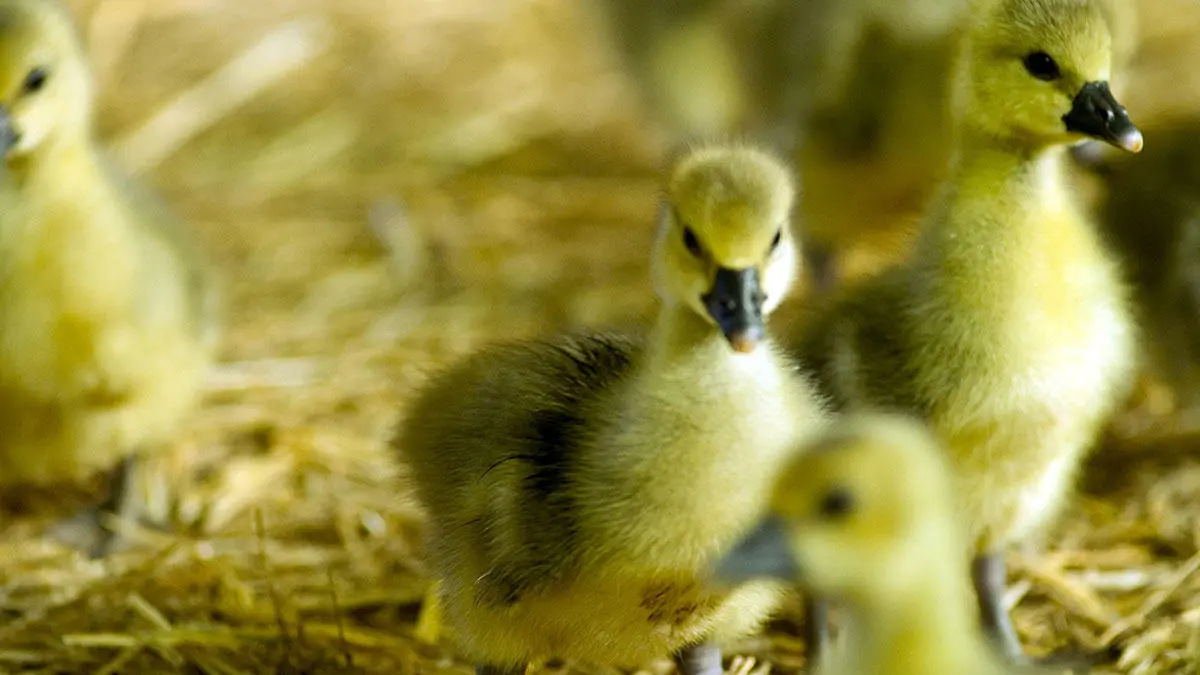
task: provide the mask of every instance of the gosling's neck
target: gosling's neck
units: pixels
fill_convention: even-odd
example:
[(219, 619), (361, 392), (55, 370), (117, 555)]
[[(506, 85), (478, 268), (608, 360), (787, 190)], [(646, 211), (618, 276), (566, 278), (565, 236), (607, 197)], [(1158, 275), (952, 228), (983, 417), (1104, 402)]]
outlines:
[(78, 191), (82, 183), (86, 183), (102, 174), (98, 151), (90, 131), (80, 130), (45, 139), (40, 145), (26, 154), (9, 158), (5, 164), (6, 179), (12, 182), (16, 187), (35, 190), (41, 193), (54, 193), (63, 190)]
[[(662, 571), (691, 573), (710, 560), (716, 546), (730, 544), (761, 511), (767, 487), (795, 441), (797, 411), (809, 412), (798, 405), (794, 377), (775, 361), (768, 344), (761, 343), (749, 354), (736, 353), (718, 328), (687, 307), (664, 301), (637, 372), (614, 402), (618, 423), (607, 428), (613, 439), (592, 461), (623, 477), (620, 481), (605, 481), (595, 490), (586, 491), (590, 513), (622, 513), (635, 506), (639, 527), (631, 528), (621, 518), (598, 518), (599, 540), (613, 541), (626, 560), (636, 560)], [(730, 480), (745, 489), (729, 490)], [(718, 506), (711, 497), (723, 495)]]
[(1034, 272), (1057, 279), (1073, 258), (1064, 254), (1074, 249), (1076, 241), (1084, 245), (1074, 255), (1086, 255), (1090, 235), (1064, 179), (1063, 157), (1066, 149), (1063, 145), (1039, 145), (967, 131), (959, 133), (958, 148), (947, 180), (927, 220), (926, 228), (918, 242), (913, 263), (920, 272), (917, 283), (931, 285), (916, 290), (925, 297), (954, 297), (974, 307), (984, 298), (1007, 298)]
[(1064, 187), (1062, 159), (1066, 150), (1066, 145), (1037, 143), (1022, 139), (1002, 138), (968, 128), (960, 131), (958, 150), (952, 161), (950, 181), (958, 195), (965, 195), (973, 199), (990, 198), (998, 202), (1020, 201), (1013, 207), (1023, 205), (1029, 207), (1062, 201), (1067, 194)]

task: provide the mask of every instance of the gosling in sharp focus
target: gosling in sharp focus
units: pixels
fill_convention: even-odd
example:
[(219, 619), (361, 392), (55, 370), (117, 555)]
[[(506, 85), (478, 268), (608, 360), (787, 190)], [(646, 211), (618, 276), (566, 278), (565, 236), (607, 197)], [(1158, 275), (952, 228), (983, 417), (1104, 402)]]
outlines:
[(781, 472), (762, 520), (718, 562), (714, 570), (719, 583), (742, 584), (761, 579), (790, 580), (835, 599), (851, 613), (847, 647), (819, 665), (818, 675), (944, 675), (948, 673), (995, 674), (1039, 671), (1007, 664), (978, 630), (966, 567), (961, 562), (968, 543), (957, 513), (949, 465), (934, 436), (915, 420), (904, 416), (868, 414), (843, 418), (830, 431), (802, 448)]
[(88, 516), (97, 529), (93, 554), (107, 551), (115, 539), (100, 527), (101, 515), (111, 511), (131, 513), (136, 507), (126, 493), (135, 458), (160, 448), (193, 402), (215, 344), (214, 302), (205, 268), (172, 216), (155, 198), (115, 168), (94, 140), (92, 83), (75, 29), (66, 10), (50, 0), (1, 0), (0, 5), (0, 152), (4, 158), (0, 185), (0, 345), (0, 486), (76, 481), (117, 466), (110, 499)]
[(481, 673), (520, 673), (530, 660), (553, 657), (629, 668), (673, 653), (685, 675), (715, 675), (722, 670), (720, 643), (753, 632), (784, 596), (784, 585), (758, 581), (715, 592), (704, 584), (706, 566), (756, 518), (776, 468), (798, 440), (824, 422), (823, 404), (774, 349), (765, 331), (765, 319), (786, 295), (797, 272), (797, 249), (787, 226), (794, 199), (791, 175), (775, 158), (751, 147), (706, 145), (686, 151), (670, 169), (653, 256), (653, 279), (662, 303), (656, 324), (643, 336), (586, 333), (487, 347), (436, 377), (411, 407), (395, 446), (411, 466), (418, 493), (430, 516), (429, 557), (440, 588), (440, 611)]
[(1133, 153), (1142, 150), (1142, 136), (1108, 88), (1113, 53), (1102, 0), (987, 0), (974, 10), (957, 65), (954, 89), (957, 151), (909, 260), (835, 296), (797, 334), (796, 349), (840, 408), (896, 408), (921, 416), (933, 427), (951, 458), (974, 553), (973, 576), (985, 627), (1014, 658), (1024, 653), (1003, 602), (1006, 580), (1005, 549), (1040, 533), (1058, 514), (1087, 450), (1129, 390), (1135, 366), (1133, 325), (1117, 265), (1063, 182), (1064, 156), (1069, 145), (1091, 137)]

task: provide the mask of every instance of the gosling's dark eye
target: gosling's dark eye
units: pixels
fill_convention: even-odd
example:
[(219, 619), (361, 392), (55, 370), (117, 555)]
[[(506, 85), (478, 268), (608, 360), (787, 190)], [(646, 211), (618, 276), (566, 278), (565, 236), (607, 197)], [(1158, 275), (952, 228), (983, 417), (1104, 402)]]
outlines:
[(1028, 72), (1039, 79), (1046, 81), (1050, 81), (1058, 79), (1061, 75), (1060, 69), (1057, 63), (1051, 56), (1044, 52), (1039, 51), (1028, 54), (1023, 61), (1024, 65)]
[(818, 509), (821, 516), (827, 519), (837, 519), (845, 516), (852, 512), (855, 506), (855, 499), (850, 491), (841, 487), (835, 487), (828, 491), (822, 498)]
[(693, 256), (700, 257), (702, 254), (702, 250), (699, 242), (691, 228), (685, 226), (683, 232), (683, 240), (686, 247)]
[(771, 252), (775, 251), (781, 243), (782, 235), (782, 230), (778, 230), (771, 242), (770, 247)]
[(36, 67), (29, 72), (26, 76), (22, 86), (23, 94), (35, 93), (43, 88), (48, 78), (48, 73), (46, 69), (41, 67)]

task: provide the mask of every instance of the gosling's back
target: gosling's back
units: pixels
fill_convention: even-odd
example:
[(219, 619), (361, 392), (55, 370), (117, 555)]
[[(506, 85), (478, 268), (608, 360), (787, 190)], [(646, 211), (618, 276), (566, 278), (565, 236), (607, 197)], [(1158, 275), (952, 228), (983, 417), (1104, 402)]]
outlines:
[[(557, 339), (499, 344), (484, 349), (444, 372), (412, 403), (398, 439), (399, 449), (412, 471), (418, 495), (430, 512), (434, 542), (442, 542), (432, 557), (445, 567), (437, 572), (455, 577), (470, 569), (482, 572), (513, 562), (511, 579), (488, 577), (480, 585), (500, 597), (517, 597), (530, 585), (541, 583), (574, 554), (570, 534), (575, 528), (569, 497), (573, 457), (590, 432), (587, 421), (601, 394), (622, 382), (640, 348), (640, 339), (613, 334), (568, 335)], [(527, 568), (531, 578), (516, 578)]]

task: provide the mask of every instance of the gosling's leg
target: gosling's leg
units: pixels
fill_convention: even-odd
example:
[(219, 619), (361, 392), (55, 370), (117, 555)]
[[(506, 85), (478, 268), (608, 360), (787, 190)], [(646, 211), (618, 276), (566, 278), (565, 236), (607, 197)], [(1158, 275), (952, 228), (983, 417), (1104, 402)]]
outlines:
[(109, 528), (104, 522), (109, 514), (123, 520), (134, 518), (133, 480), (138, 462), (135, 455), (130, 454), (119, 463), (110, 477), (108, 497), (95, 509), (96, 525), (99, 532), (99, 538), (90, 552), (91, 557), (96, 558), (104, 557), (112, 553), (119, 541), (117, 532)]
[(1024, 657), (1023, 648), (1004, 603), (1004, 594), (1007, 587), (1007, 569), (1003, 553), (993, 552), (977, 556), (972, 563), (972, 579), (976, 593), (982, 626), (985, 632), (1003, 653), (1011, 657)]
[(710, 643), (702, 643), (686, 647), (676, 654), (675, 660), (679, 675), (721, 675), (725, 672), (722, 663), (722, 653), (720, 648)]
[(1031, 658), (1026, 654), (1004, 603), (1003, 597), (1007, 586), (1007, 569), (1003, 554), (998, 552), (977, 555), (972, 564), (972, 577), (977, 597), (983, 630), (1004, 655), (1016, 664), (1038, 664), (1057, 667), (1084, 673), (1097, 665), (1116, 659), (1120, 655), (1112, 649), (1093, 652), (1073, 650), (1053, 653), (1041, 658)]
[(812, 672), (829, 651), (831, 640), (830, 636), (829, 605), (828, 599), (806, 595), (804, 607), (804, 617), (805, 621), (803, 635), (806, 653), (806, 668), (808, 672)]
[(119, 542), (118, 534), (105, 524), (110, 514), (120, 519), (128, 519), (135, 515), (132, 484), (138, 461), (132, 454), (122, 460), (111, 473), (108, 482), (109, 494), (101, 503), (85, 509), (58, 525), (53, 534), (61, 540), (84, 551), (94, 560), (111, 554)]

